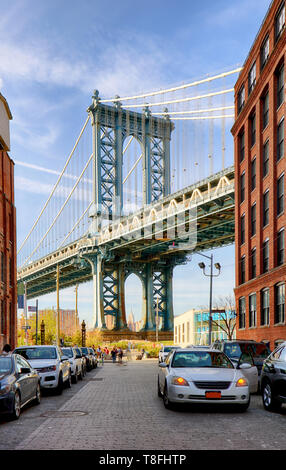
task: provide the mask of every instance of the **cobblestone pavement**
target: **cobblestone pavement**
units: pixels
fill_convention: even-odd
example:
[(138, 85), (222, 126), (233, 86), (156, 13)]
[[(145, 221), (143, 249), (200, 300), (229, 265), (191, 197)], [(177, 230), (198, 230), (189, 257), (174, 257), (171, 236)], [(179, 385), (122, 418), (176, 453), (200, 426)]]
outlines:
[(252, 396), (250, 408), (246, 413), (239, 413), (225, 409), (184, 407), (175, 411), (165, 410), (162, 400), (157, 397), (157, 361), (147, 360), (131, 362), (126, 365), (106, 364), (87, 374), (83, 382), (73, 385), (70, 390), (65, 390), (62, 396), (45, 396), (39, 406), (30, 407), (24, 410), (18, 422), (0, 421), (0, 449), (67, 450), (77, 449), (122, 450), (203, 450), (234, 449), (265, 450), (286, 449), (286, 408), (284, 404), (280, 413), (271, 413), (264, 411), (259, 394)]

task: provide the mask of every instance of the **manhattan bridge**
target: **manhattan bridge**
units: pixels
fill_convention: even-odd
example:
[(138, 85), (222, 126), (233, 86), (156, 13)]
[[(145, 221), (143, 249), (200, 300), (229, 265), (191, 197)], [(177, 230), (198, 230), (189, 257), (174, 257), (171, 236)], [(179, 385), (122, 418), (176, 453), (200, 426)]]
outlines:
[[(241, 68), (234, 69), (170, 88), (130, 96), (110, 98), (101, 97), (99, 91), (95, 90), (87, 114), (87, 118), (59, 175), (48, 198), (18, 250), (18, 284), (24, 283), (27, 300), (55, 291), (58, 283), (61, 289), (92, 280), (94, 327), (102, 330), (107, 337), (131, 338), (136, 336), (127, 328), (125, 304), (125, 283), (130, 274), (136, 274), (142, 282), (142, 328), (136, 335), (143, 339), (154, 339), (157, 314), (160, 318), (159, 339), (173, 339), (173, 271), (176, 266), (190, 262), (191, 254), (234, 243), (234, 177), (232, 137), (230, 131), (234, 118), (234, 83)], [(106, 328), (106, 315), (113, 317), (113, 330)]]

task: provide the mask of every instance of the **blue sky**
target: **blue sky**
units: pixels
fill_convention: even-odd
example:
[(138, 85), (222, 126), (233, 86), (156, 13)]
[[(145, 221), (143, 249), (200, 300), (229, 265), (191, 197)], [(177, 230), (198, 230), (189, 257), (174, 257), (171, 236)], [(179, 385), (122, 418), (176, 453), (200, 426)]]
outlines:
[[(143, 2), (126, 0), (119, 2), (114, 0), (50, 1), (23, 0), (10, 2), (0, 0), (1, 13), (0, 22), (0, 91), (7, 99), (13, 115), (11, 126), (11, 156), (15, 161), (15, 193), (17, 212), (18, 244), (23, 240), (47, 198), (48, 190), (56, 181), (57, 176), (26, 167), (22, 163), (39, 166), (60, 172), (86, 117), (86, 110), (91, 101), (91, 96), (95, 88), (99, 89), (102, 97), (106, 97), (147, 91), (192, 80), (231, 69), (238, 64), (242, 66), (270, 4), (270, 0), (208, 0), (192, 1), (148, 0)], [(174, 298), (175, 314), (182, 313), (190, 308), (208, 304), (209, 283), (196, 266), (200, 259), (194, 255), (189, 265), (176, 268), (174, 278)], [(222, 264), (222, 273), (214, 282), (214, 297), (231, 293), (234, 286), (234, 246), (214, 251), (215, 259)], [(90, 283), (79, 287), (79, 317), (92, 324), (92, 292)], [(140, 311), (136, 299), (137, 285), (135, 281), (130, 286), (127, 302), (127, 310)], [(74, 306), (74, 289), (61, 291), (61, 308), (70, 308)], [(39, 298), (39, 308), (57, 304), (55, 294)]]

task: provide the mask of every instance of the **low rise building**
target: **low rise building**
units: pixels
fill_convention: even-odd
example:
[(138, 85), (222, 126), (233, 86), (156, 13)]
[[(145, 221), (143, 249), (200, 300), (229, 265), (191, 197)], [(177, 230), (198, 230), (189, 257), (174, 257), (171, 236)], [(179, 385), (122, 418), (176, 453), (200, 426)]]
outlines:
[(9, 121), (13, 118), (7, 102), (0, 92), (0, 351), (5, 343), (11, 344), (12, 348), (16, 346), (17, 324), (17, 288), (16, 265), (16, 211), (14, 201), (14, 163), (8, 154), (10, 147), (10, 140)]

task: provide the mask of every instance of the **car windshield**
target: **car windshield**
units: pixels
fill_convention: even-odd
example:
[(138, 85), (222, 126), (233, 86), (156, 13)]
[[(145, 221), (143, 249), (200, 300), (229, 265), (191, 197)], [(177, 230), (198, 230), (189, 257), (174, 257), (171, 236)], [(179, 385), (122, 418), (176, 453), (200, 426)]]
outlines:
[(242, 351), (239, 344), (237, 343), (232, 343), (228, 344), (225, 344), (225, 346), (224, 351), (227, 356), (231, 358), (235, 358), (239, 359), (242, 353)]
[(237, 358), (238, 359), (239, 359), (242, 353), (251, 353), (254, 358), (266, 358), (270, 355), (270, 351), (266, 345), (261, 343), (256, 344), (254, 343), (231, 343), (229, 344), (225, 344), (225, 346), (224, 351), (227, 356), (233, 359)]
[(234, 368), (234, 367), (230, 360), (223, 353), (211, 351), (193, 351), (185, 352), (176, 352), (173, 358), (172, 367), (179, 368), (177, 367), (184, 368)]
[(171, 346), (168, 346), (164, 347), (164, 353), (167, 353), (174, 349), (176, 349), (176, 348)]
[(56, 348), (52, 347), (47, 347), (43, 348), (27, 348), (19, 349), (15, 350), (15, 353), (22, 355), (25, 359), (29, 360), (33, 360), (33, 359), (37, 360), (50, 359), (56, 359), (57, 357)]
[(249, 344), (251, 351), (254, 358), (266, 358), (270, 355), (270, 351), (268, 347), (264, 344)]
[(0, 357), (0, 374), (6, 374), (10, 372), (12, 368), (12, 361), (11, 357)]
[(73, 352), (71, 348), (62, 348), (62, 353), (66, 356), (70, 358), (73, 357)]
[(84, 354), (89, 354), (88, 349), (86, 347), (82, 347), (81, 350)]

